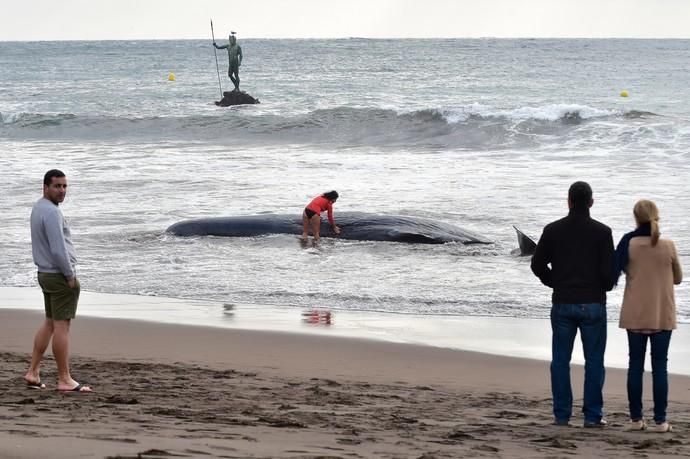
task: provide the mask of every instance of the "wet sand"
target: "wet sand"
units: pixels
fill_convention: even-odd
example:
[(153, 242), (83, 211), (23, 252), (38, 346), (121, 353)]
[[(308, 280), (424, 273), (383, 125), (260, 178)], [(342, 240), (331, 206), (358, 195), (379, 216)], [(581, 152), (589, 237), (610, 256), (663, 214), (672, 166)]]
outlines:
[[(669, 434), (624, 431), (628, 419), (624, 371), (608, 370), (605, 394), (608, 427), (602, 430), (581, 428), (582, 367), (574, 366), (575, 414), (572, 427), (552, 427), (548, 362), (405, 344), (304, 334), (172, 325), (115, 319), (79, 318), (72, 325), (72, 371), (75, 378), (94, 387), (93, 394), (66, 394), (55, 391), (55, 365), (48, 355), (41, 377), (48, 387), (44, 390), (25, 389), (23, 381), (34, 331), (43, 317), (37, 312), (1, 308), (0, 377), (0, 458), (64, 457), (125, 458), (181, 457), (340, 458), (572, 457), (665, 457), (690, 455), (690, 378), (672, 375), (669, 417), (677, 430)], [(652, 385), (647, 383), (645, 393), (649, 399)]]
[[(550, 324), (548, 319), (511, 318), (507, 317), (394, 314), (369, 311), (353, 311), (273, 306), (269, 305), (213, 302), (201, 299), (187, 299), (100, 293), (82, 290), (78, 313), (80, 317), (116, 318), (230, 329), (271, 331), (321, 335), (331, 337), (344, 337), (413, 344), (546, 361), (550, 359)], [(674, 333), (669, 353), (669, 372), (690, 376), (690, 324), (680, 324)], [(5, 308), (42, 311), (42, 295), (39, 288), (0, 287), (0, 309)], [(627, 368), (627, 339), (625, 331), (618, 328), (617, 322), (609, 322), (606, 355), (607, 368)], [(574, 347), (572, 362), (580, 364), (584, 362), (581, 346)], [(314, 313), (319, 314), (314, 321)]]

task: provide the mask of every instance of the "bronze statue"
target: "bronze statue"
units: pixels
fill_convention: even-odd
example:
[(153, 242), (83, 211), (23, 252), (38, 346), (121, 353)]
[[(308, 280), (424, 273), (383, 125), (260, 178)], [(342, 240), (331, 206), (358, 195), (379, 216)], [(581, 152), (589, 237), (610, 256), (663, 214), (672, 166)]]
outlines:
[(236, 42), (235, 32), (231, 32), (229, 36), (229, 45), (218, 46), (214, 40), (213, 44), (216, 49), (227, 49), (229, 61), (228, 75), (235, 87), (235, 91), (239, 91), (240, 78), (239, 75), (239, 70), (242, 60), (242, 51), (240, 45)]

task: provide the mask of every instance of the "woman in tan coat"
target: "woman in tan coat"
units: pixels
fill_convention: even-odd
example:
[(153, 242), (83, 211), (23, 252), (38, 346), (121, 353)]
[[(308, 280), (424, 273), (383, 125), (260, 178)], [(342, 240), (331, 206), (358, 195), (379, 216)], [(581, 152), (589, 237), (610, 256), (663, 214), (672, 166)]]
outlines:
[(676, 310), (673, 284), (681, 284), (682, 272), (674, 243), (667, 239), (660, 239), (658, 209), (652, 201), (641, 200), (636, 203), (633, 211), (637, 226), (636, 230), (623, 236), (616, 250), (614, 276), (616, 280), (623, 270), (627, 275), (619, 326), (627, 330), (629, 349), (629, 365), (627, 377), (627, 389), (631, 422), (630, 429), (643, 430), (647, 428), (642, 411), (643, 375), (647, 341), (651, 346), (651, 358), (653, 378), (654, 426), (649, 429), (661, 432), (670, 432), (671, 427), (666, 418), (668, 395), (667, 357), (672, 330), (676, 328)]

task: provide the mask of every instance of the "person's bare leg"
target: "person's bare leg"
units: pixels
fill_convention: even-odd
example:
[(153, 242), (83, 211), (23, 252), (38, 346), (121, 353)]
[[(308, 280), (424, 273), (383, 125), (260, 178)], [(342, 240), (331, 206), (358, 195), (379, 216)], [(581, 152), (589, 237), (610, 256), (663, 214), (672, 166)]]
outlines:
[(52, 348), (58, 371), (58, 389), (70, 388), (78, 384), (71, 377), (69, 369), (69, 336), (70, 320), (55, 320), (54, 324), (53, 343)]
[(309, 226), (310, 224), (309, 219), (306, 214), (306, 212), (303, 212), (302, 218), (303, 226), (303, 232), (301, 237), (304, 241), (308, 239), (309, 230)]
[[(58, 371), (58, 380), (57, 389), (65, 391), (72, 390), (80, 384), (70, 376), (69, 362), (69, 333), (71, 320), (54, 320), (53, 344), (52, 348)], [(87, 386), (82, 386), (80, 391), (89, 393), (92, 389)]]
[(314, 239), (314, 243), (315, 242), (319, 241), (320, 237), (320, 232), (321, 220), (319, 215), (318, 214), (313, 216), (310, 220), (310, 224)]
[(34, 338), (32, 357), (30, 367), (24, 377), (27, 383), (36, 384), (40, 384), (40, 364), (53, 334), (53, 320), (46, 318), (42, 325), (39, 328)]

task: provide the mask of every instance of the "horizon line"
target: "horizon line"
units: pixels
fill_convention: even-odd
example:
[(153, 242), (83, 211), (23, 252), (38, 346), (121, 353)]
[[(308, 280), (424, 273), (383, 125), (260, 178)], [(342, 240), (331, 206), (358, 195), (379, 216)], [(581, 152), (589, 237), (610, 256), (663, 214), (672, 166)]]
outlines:
[[(524, 36), (514, 36), (510, 37), (496, 36), (464, 37), (405, 37), (401, 36), (383, 37), (350, 36), (336, 37), (257, 37), (250, 36), (240, 38), (243, 40), (382, 40), (494, 40), (690, 40), (690, 36), (686, 37), (643, 37), (621, 36), (599, 37), (565, 36), (546, 36), (542, 37)], [(87, 42), (110, 41), (173, 41), (177, 40), (186, 41), (210, 40), (210, 37), (180, 38), (148, 38), (140, 37), (138, 38), (68, 38), (46, 39), (42, 38), (30, 39), (6, 39), (0, 38), (0, 42)]]

